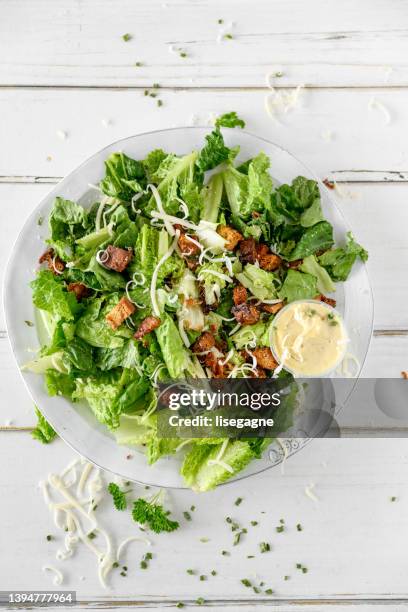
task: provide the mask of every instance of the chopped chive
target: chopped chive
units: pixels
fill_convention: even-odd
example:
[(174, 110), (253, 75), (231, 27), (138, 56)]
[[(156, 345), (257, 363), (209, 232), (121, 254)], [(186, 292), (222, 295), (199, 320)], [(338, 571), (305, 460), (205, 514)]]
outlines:
[[(148, 96), (149, 95), (149, 91), (148, 90), (144, 90), (144, 96)], [(145, 488), (146, 490), (146, 487)]]
[(232, 517), (226, 517), (226, 522), (231, 524), (233, 522), (231, 518)]
[(204, 598), (200, 597), (196, 599), (197, 606), (198, 605), (203, 605), (205, 602)]
[(184, 608), (185, 604), (183, 602), (179, 602), (176, 604), (176, 608), (180, 608), (178, 609)]
[(217, 574), (218, 573), (214, 570), (212, 570), (211, 573), (212, 576), (216, 576)]
[(394, 496), (393, 495), (390, 499), (391, 502), (395, 502), (397, 498)]
[(126, 572), (122, 571), (121, 573), (120, 571), (120, 575), (124, 577), (128, 576), (127, 575)]
[(218, 18), (218, 24), (220, 24), (220, 25), (224, 23), (224, 21), (221, 17), (219, 20)]
[(284, 525), (281, 525), (276, 527), (276, 532), (281, 533), (283, 532), (285, 528), (284, 529)]
[(278, 78), (282, 77), (284, 73), (282, 71), (278, 71), (274, 73), (273, 76), (273, 77)]
[(223, 38), (225, 39), (232, 40), (233, 38), (232, 34), (228, 33), (226, 34), (225, 34)]
[(157, 93), (151, 92), (149, 94), (150, 97), (155, 98), (157, 97)]
[(122, 37), (123, 41), (127, 42), (131, 40), (132, 39), (132, 35), (128, 33), (125, 33)]
[(257, 594), (259, 594), (260, 590), (258, 587), (254, 586), (252, 586), (253, 591)]
[(40, 227), (43, 224), (44, 218), (41, 216), (40, 216), (37, 221), (37, 223)]
[(282, 524), (286, 523), (285, 522), (285, 520), (281, 518), (279, 522)]
[(230, 553), (228, 551), (224, 550), (222, 550), (221, 554), (224, 556), (230, 556)]
[(296, 563), (296, 567), (297, 569), (301, 569), (302, 568), (302, 564), (298, 563)]
[(265, 590), (265, 594), (270, 595), (272, 595), (274, 593), (273, 589), (269, 588)]
[(183, 51), (181, 51), (179, 55), (180, 55), (181, 58), (185, 58), (187, 57), (187, 53)]
[(53, 535), (47, 535), (46, 538), (47, 541), (51, 541), (53, 539), (52, 536)]
[(188, 569), (186, 570), (187, 574), (192, 575), (196, 574), (194, 573), (196, 572), (192, 569)]
[(192, 519), (191, 515), (188, 511), (184, 511), (183, 514), (184, 518), (188, 521), (191, 521)]
[(241, 579), (241, 583), (246, 587), (248, 588), (252, 587), (252, 583), (247, 579)]
[(190, 507), (190, 511), (193, 512), (195, 511), (196, 507), (197, 506), (193, 505)]
[(152, 87), (155, 89), (156, 89), (160, 88), (160, 84), (158, 83), (153, 83)]
[(235, 506), (239, 506), (242, 503), (243, 499), (244, 498), (238, 497), (235, 501)]
[(288, 581), (290, 578), (290, 576), (289, 575), (285, 575), (284, 577), (284, 581)]
[(125, 571), (129, 570), (128, 569), (128, 567), (126, 566), (122, 566), (122, 569)]
[(138, 61), (139, 62), (135, 62), (134, 66), (137, 67), (141, 67), (143, 66), (142, 62)]
[(308, 572), (308, 568), (306, 567), (302, 567), (302, 573), (306, 573)]
[(269, 552), (271, 549), (270, 544), (266, 542), (262, 542), (259, 544), (260, 552), (262, 553)]
[(252, 559), (256, 557), (253, 555), (247, 555), (248, 560), (249, 559)]
[(207, 580), (207, 576), (203, 575), (200, 575), (199, 578), (200, 581), (204, 581)]
[(157, 99), (157, 105), (158, 107), (162, 107), (163, 105), (163, 101), (159, 99), (158, 101)]
[(94, 532), (90, 532), (92, 533), (89, 533), (87, 537), (89, 537), (87, 538), (91, 540), (93, 539), (97, 536), (96, 535)]
[(251, 521), (251, 525), (253, 526), (257, 526), (258, 524), (258, 522), (256, 521)]
[(119, 567), (119, 563), (115, 561), (112, 565), (112, 568), (115, 569)]
[(302, 525), (299, 523), (296, 525), (297, 531), (302, 531), (303, 529)]
[(201, 537), (199, 540), (200, 542), (205, 543), (209, 542), (210, 540), (209, 538), (205, 537)]
[(147, 569), (148, 567), (148, 563), (144, 560), (143, 559), (140, 563), (141, 570), (142, 569)]

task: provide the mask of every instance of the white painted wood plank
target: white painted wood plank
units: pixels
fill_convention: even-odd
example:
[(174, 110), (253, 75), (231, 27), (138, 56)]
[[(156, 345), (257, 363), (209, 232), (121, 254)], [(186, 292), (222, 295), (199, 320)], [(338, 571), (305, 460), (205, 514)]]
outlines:
[[(158, 91), (164, 105), (158, 109), (155, 99), (144, 96), (143, 90), (25, 90), (0, 90), (0, 110), (3, 118), (2, 137), (10, 145), (0, 150), (0, 175), (57, 177), (65, 174), (99, 149), (116, 140), (136, 133), (196, 123), (204, 125), (215, 115), (235, 109), (247, 122), (247, 130), (279, 144), (297, 156), (322, 177), (335, 170), (337, 178), (342, 178), (337, 171), (355, 170), (408, 172), (408, 145), (403, 135), (408, 129), (408, 90), (306, 90), (300, 95), (298, 107), (274, 120), (266, 112), (264, 102), (266, 91)], [(391, 122), (387, 125), (383, 114), (377, 109), (369, 110), (369, 103), (373, 96), (390, 110)], [(65, 141), (58, 136), (59, 130), (67, 134)], [(107, 128), (103, 126), (102, 121), (110, 122)], [(375, 180), (382, 178), (381, 173), (374, 176)]]
[[(143, 600), (193, 600), (198, 596), (218, 600), (258, 599), (240, 584), (240, 578), (257, 576), (273, 588), (278, 598), (371, 597), (408, 597), (405, 570), (408, 459), (405, 440), (317, 440), (286, 462), (284, 476), (279, 468), (201, 496), (188, 491), (172, 492), (171, 499), (175, 514), (182, 519), (180, 532), (152, 537), (154, 557), (148, 571), (139, 570), (139, 563), (144, 550), (143, 545), (132, 544), (124, 561), (129, 569), (127, 579), (117, 574), (112, 581), (113, 589), (106, 593), (98, 586), (94, 561), (87, 552), (82, 551), (71, 561), (55, 562), (55, 551), (63, 542), (48, 514), (35, 484), (51, 470), (60, 470), (72, 457), (72, 452), (60, 441), (42, 448), (25, 433), (0, 433), (2, 516), (0, 527), (2, 543), (13, 554), (0, 556), (2, 585), (10, 589), (52, 589), (52, 581), (40, 571), (43, 564), (56, 564), (65, 574), (64, 588), (75, 588), (82, 599)], [(116, 540), (137, 533), (128, 514), (113, 511), (108, 500), (100, 505), (101, 521), (112, 526)], [(239, 547), (231, 547), (232, 535), (224, 518), (229, 515), (249, 528)], [(201, 583), (197, 576), (186, 575), (187, 567), (208, 575), (213, 568), (219, 574)], [(304, 487), (313, 482), (320, 501), (316, 504), (305, 495)], [(191, 522), (184, 522), (181, 513), (193, 504), (197, 506)], [(271, 542), (273, 551), (259, 555), (258, 544), (262, 541)], [(287, 528), (283, 534), (275, 533), (281, 517), (285, 519)], [(297, 562), (305, 564), (310, 571), (303, 575), (294, 567)], [(238, 495), (245, 499), (238, 508), (233, 504)], [(220, 554), (222, 549), (231, 550), (231, 556), (225, 557)], [(258, 527), (250, 527), (249, 520), (259, 520)], [(304, 531), (298, 532), (294, 526), (300, 521)], [(48, 532), (56, 537), (54, 541), (46, 542)], [(208, 537), (210, 542), (200, 543), (200, 537)], [(389, 498), (395, 495), (398, 501), (391, 503)], [(284, 582), (283, 575), (290, 575), (291, 579)], [(255, 553), (255, 559), (246, 558)]]
[[(405, 611), (407, 607), (407, 601), (394, 599), (371, 599), (367, 600), (357, 599), (330, 599), (312, 600), (274, 599), (273, 604), (269, 597), (268, 600), (247, 601), (241, 600), (228, 600), (218, 601), (210, 600), (199, 606), (195, 601), (185, 601), (184, 610), (198, 609), (203, 610), (209, 609), (213, 612), (228, 612), (238, 610), (242, 612), (251, 612), (255, 610), (267, 610), (272, 611), (289, 610), (293, 612), (317, 612), (327, 608), (332, 612), (387, 612), (391, 610), (394, 612)], [(112, 612), (117, 612), (125, 610), (156, 610), (156, 612), (168, 612), (172, 610), (177, 611), (179, 602), (173, 601), (159, 602), (152, 600), (142, 602), (129, 600), (117, 602), (108, 601), (95, 601), (77, 604), (74, 610), (108, 610)], [(62, 608), (46, 607), (51, 612), (57, 612)]]
[[(347, 0), (340, 4), (334, 0), (313, 0), (307, 4), (299, 0), (257, 0), (251, 3), (250, 11), (246, 0), (231, 1), (145, 0), (136, 2), (122, 0), (114, 12), (109, 0), (94, 0), (79, 4), (66, 0), (54, 4), (38, 0), (27, 3), (22, 0), (3, 0), (0, 36), (2, 47), (0, 66), (0, 84), (145, 85), (159, 79), (168, 85), (187, 86), (259, 86), (263, 84), (265, 73), (271, 69), (280, 69), (285, 73), (284, 84), (343, 85), (408, 84), (408, 70), (405, 60), (408, 48), (405, 24), (406, 8), (404, 1), (377, 0), (374, 11), (370, 0), (358, 2)], [(187, 53), (186, 59), (168, 51), (170, 45)], [(127, 44), (120, 38), (128, 32), (134, 36)], [(232, 34), (233, 40), (222, 39), (225, 32)], [(142, 68), (134, 67), (136, 61), (144, 62)], [(218, 19), (224, 19), (223, 28), (218, 25)]]

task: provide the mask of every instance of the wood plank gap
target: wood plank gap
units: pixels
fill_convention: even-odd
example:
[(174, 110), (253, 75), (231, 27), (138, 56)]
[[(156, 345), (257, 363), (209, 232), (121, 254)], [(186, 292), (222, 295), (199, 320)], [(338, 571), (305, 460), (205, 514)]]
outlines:
[[(152, 79), (152, 85), (143, 84), (137, 85), (69, 85), (65, 84), (61, 85), (51, 85), (46, 83), (33, 85), (29, 84), (0, 84), (0, 90), (68, 90), (85, 90), (126, 91), (143, 91), (152, 87), (154, 82)], [(408, 89), (408, 84), (404, 85), (386, 85), (382, 84), (362, 85), (313, 85), (305, 83), (291, 84), (275, 83), (273, 85), (274, 89), (295, 89), (300, 85), (306, 89), (311, 90), (358, 90), (363, 91), (372, 90), (395, 91)], [(220, 92), (267, 92), (271, 90), (265, 84), (257, 86), (227, 86), (219, 85), (205, 86), (183, 85), (177, 86), (165, 85), (161, 85), (160, 89), (165, 92), (209, 92), (213, 91)]]

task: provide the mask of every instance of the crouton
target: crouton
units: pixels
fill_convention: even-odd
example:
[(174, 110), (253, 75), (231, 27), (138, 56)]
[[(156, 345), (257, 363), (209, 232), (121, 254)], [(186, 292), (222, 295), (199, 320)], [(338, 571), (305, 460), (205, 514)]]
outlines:
[(316, 298), (316, 299), (321, 301), (329, 305), (334, 308), (336, 307), (336, 300), (325, 296), (323, 294), (319, 294)]
[(134, 339), (140, 339), (155, 329), (159, 327), (161, 323), (160, 319), (154, 316), (148, 316), (142, 321), (134, 335)]
[[(201, 250), (199, 246), (193, 242), (189, 238), (185, 233), (181, 233), (178, 240), (178, 245), (182, 254), (190, 257), (199, 254)], [(191, 236), (192, 239), (197, 240), (197, 236)]]
[(253, 238), (249, 238), (240, 242), (239, 246), (240, 254), (239, 256), (242, 263), (249, 263), (254, 264), (257, 259), (257, 252), (256, 243)]
[(105, 257), (102, 261), (103, 261), (103, 266), (111, 270), (118, 272), (123, 272), (133, 258), (133, 252), (132, 248), (124, 249), (110, 245), (105, 249)]
[(208, 332), (204, 332), (195, 342), (192, 347), (192, 353), (202, 353), (208, 351), (215, 346), (215, 339), (212, 334)]
[(266, 347), (262, 348), (257, 348), (251, 352), (256, 359), (258, 366), (264, 369), (270, 370), (274, 370), (278, 365), (274, 358), (270, 349)]
[(84, 298), (88, 296), (90, 292), (90, 290), (83, 283), (77, 282), (73, 282), (69, 284), (68, 283), (67, 290), (70, 292), (74, 293), (77, 300), (79, 302)]
[(135, 307), (132, 302), (129, 301), (127, 297), (122, 297), (116, 306), (110, 311), (106, 317), (107, 322), (113, 330), (116, 330), (125, 320), (127, 318), (135, 312)]
[(47, 263), (48, 269), (54, 274), (62, 274), (65, 268), (65, 263), (57, 256), (52, 248), (49, 248), (41, 255), (38, 261), (38, 264)]
[(223, 237), (226, 241), (225, 248), (228, 250), (233, 251), (241, 240), (243, 240), (243, 236), (240, 232), (229, 226), (223, 225), (219, 225), (217, 229), (217, 233)]
[(252, 304), (248, 303), (244, 303), (239, 305), (233, 306), (231, 311), (237, 322), (243, 325), (250, 325), (256, 323), (260, 317), (260, 313), (256, 307)]
[(262, 303), (260, 306), (261, 310), (270, 314), (275, 314), (280, 311), (283, 307), (284, 306), (284, 302), (283, 301), (275, 304), (270, 304)]
[(246, 302), (247, 300), (247, 290), (244, 286), (240, 285), (238, 285), (234, 287), (233, 292), (233, 301), (235, 306), (237, 306)]
[(297, 270), (303, 262), (303, 259), (298, 259), (290, 262), (288, 262), (288, 265), (289, 269)]

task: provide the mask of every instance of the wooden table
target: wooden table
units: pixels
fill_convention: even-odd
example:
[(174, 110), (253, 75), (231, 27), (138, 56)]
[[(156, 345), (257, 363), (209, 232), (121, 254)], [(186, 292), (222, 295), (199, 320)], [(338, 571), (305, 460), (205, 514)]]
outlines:
[[(245, 118), (248, 130), (284, 146), (318, 173), (339, 183), (334, 196), (355, 234), (370, 252), (368, 269), (375, 297), (375, 331), (363, 376), (397, 376), (408, 367), (408, 203), (408, 63), (407, 0), (308, 0), (218, 0), (132, 0), (44, 1), (2, 0), (0, 7), (0, 195), (3, 221), (0, 225), (0, 274), (22, 221), (56, 181), (98, 149), (118, 138), (163, 127), (210, 123), (212, 115), (234, 110)], [(116, 576), (108, 592), (99, 587), (93, 560), (85, 550), (67, 568), (64, 587), (78, 590), (79, 607), (172, 609), (179, 600), (194, 606), (197, 597), (203, 597), (211, 609), (319, 610), (327, 606), (337, 612), (354, 607), (399, 610), (408, 608), (408, 513), (408, 445), (404, 439), (317, 440), (285, 464), (284, 475), (279, 468), (202, 496), (183, 490), (171, 495), (176, 514), (197, 504), (194, 518), (177, 533), (156, 537), (150, 571), (139, 570), (141, 549), (129, 549), (127, 578)], [(61, 469), (74, 455), (60, 440), (46, 448), (32, 440), (28, 430), (34, 423), (32, 406), (12, 359), (2, 314), (0, 320), (1, 468), (0, 589), (55, 589), (40, 567), (55, 562), (55, 548), (44, 537), (54, 529), (36, 484), (52, 468)], [(292, 92), (303, 84), (297, 107), (273, 119), (264, 111), (268, 72), (274, 87)], [(219, 553), (232, 543), (225, 521), (227, 515), (260, 522), (228, 558)], [(129, 519), (110, 510), (108, 502), (101, 511), (121, 536), (134, 531)], [(254, 594), (239, 582), (256, 574), (276, 592), (271, 597)], [(271, 541), (274, 550), (247, 560), (261, 541)], [(185, 573), (190, 566), (202, 574), (219, 573), (205, 582)], [(161, 105), (143, 92), (158, 82)], [(304, 487), (314, 482), (318, 503), (305, 496)], [(282, 517), (289, 527), (283, 535), (274, 530)], [(309, 568), (303, 575), (295, 566), (299, 561)], [(239, 495), (245, 499), (238, 508), (233, 503)], [(127, 32), (133, 36), (127, 43), (121, 37)], [(299, 522), (305, 527), (300, 534), (294, 526)]]

